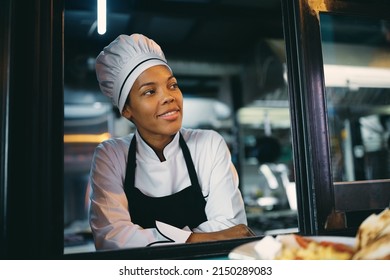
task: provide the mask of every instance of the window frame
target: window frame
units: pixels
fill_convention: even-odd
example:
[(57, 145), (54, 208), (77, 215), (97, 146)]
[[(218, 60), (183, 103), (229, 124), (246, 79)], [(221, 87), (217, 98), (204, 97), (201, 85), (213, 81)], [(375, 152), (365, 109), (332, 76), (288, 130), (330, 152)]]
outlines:
[[(9, 154), (0, 156), (2, 177), (0, 202), (1, 212), (1, 257), (15, 259), (200, 259), (225, 257), (230, 250), (239, 245), (260, 239), (261, 237), (161, 247), (140, 248), (111, 251), (64, 255), (63, 250), (63, 55), (63, 22), (64, 0), (48, 0), (16, 1), (6, 0), (3, 11), (5, 15), (2, 19), (6, 24), (1, 25), (1, 38), (5, 39), (1, 52), (1, 130), (2, 150), (7, 149)], [(333, 7), (326, 11), (320, 6), (312, 8), (308, 5), (320, 1), (299, 0), (295, 1), (281, 0), (285, 35), (291, 112), (293, 147), (298, 199), (298, 219), (301, 234), (315, 234), (330, 233), (324, 228), (328, 217), (334, 208), (334, 191), (331, 177), (328, 132), (325, 102), (324, 79), (318, 13), (329, 11), (344, 14), (369, 15), (388, 19), (389, 3), (379, 0), (372, 1), (368, 4), (360, 0), (343, 0), (325, 1)]]
[[(348, 15), (365, 16), (384, 19), (389, 19), (390, 4), (383, 1), (377, 0), (367, 3), (357, 0), (343, 0), (317, 1), (299, 0), (295, 1), (283, 0), (282, 7), (285, 33), (290, 101), (291, 111), (294, 158), (296, 173), (298, 216), (298, 221), (301, 233), (310, 235), (343, 234), (355, 235), (356, 228), (349, 228), (345, 223), (334, 225), (333, 221), (341, 219), (345, 221), (345, 212), (339, 201), (339, 195), (365, 193), (378, 189), (378, 185), (370, 182), (360, 184), (359, 188), (351, 189), (349, 184), (338, 184), (332, 180), (330, 146), (326, 102), (321, 38), (319, 17), (320, 13), (336, 13), (340, 15)], [(390, 187), (383, 186), (382, 182), (377, 182), (384, 194), (390, 194)], [(379, 209), (368, 209), (366, 215)], [(382, 202), (379, 207), (383, 209), (388, 205)], [(354, 211), (360, 209), (349, 209)]]

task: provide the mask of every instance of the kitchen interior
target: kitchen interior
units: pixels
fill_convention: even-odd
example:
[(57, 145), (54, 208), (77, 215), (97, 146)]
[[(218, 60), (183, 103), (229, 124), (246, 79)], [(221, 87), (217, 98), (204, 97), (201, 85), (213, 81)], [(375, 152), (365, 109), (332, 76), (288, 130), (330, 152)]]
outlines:
[[(93, 152), (96, 145), (107, 138), (121, 136), (135, 131), (132, 124), (120, 116), (111, 103), (99, 90), (94, 70), (94, 59), (102, 48), (120, 34), (143, 33), (160, 44), (184, 94), (184, 127), (211, 129), (218, 131), (225, 139), (230, 149), (233, 162), (240, 176), (240, 188), (246, 205), (248, 224), (257, 235), (265, 235), (298, 232), (297, 203), (295, 188), (289, 99), (287, 82), (285, 45), (283, 35), (281, 6), (279, 0), (252, 1), (248, 0), (223, 0), (107, 1), (107, 31), (104, 35), (97, 34), (96, 1), (65, 0), (64, 27), (64, 253), (71, 253), (95, 250), (88, 222), (88, 175)], [(385, 24), (356, 24), (349, 37), (343, 37), (346, 27), (351, 28), (351, 22), (340, 20), (336, 18), (324, 18), (324, 73), (327, 87), (329, 128), (331, 135), (334, 181), (347, 181), (387, 179), (390, 169), (389, 143), (390, 127), (390, 65), (389, 52), (390, 38), (382, 37)], [(264, 148), (259, 145), (263, 139), (271, 139), (276, 148), (271, 161), (260, 159)], [(357, 40), (361, 25), (365, 27), (367, 38)], [(380, 55), (384, 56), (383, 65), (372, 63)], [(325, 37), (331, 28), (337, 32), (332, 34), (331, 39)], [(357, 80), (350, 76), (356, 70), (364, 71), (356, 74)], [(359, 54), (352, 59), (351, 50)], [(371, 38), (382, 38), (379, 44)], [(265, 146), (267, 153), (271, 150), (270, 146)]]

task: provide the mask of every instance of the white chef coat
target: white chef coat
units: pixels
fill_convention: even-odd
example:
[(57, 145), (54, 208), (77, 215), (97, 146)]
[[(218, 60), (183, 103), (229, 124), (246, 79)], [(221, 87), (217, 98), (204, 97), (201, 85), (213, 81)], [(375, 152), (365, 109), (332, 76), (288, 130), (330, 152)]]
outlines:
[[(92, 191), (90, 197), (90, 224), (95, 240), (96, 249), (114, 249), (134, 247), (142, 247), (154, 243), (168, 240), (155, 228), (144, 229), (137, 225), (132, 223), (128, 207), (128, 202), (124, 190), (124, 184), (129, 146), (134, 133), (120, 138), (110, 139), (99, 144), (95, 151), (91, 168), (90, 179), (90, 184)], [(223, 137), (213, 130), (188, 129), (182, 128), (180, 131), (190, 151), (206, 203), (205, 210), (208, 220), (192, 230), (194, 232), (204, 232), (219, 231), (238, 224), (247, 224), (243, 200), (238, 187), (238, 175), (231, 161), (231, 155)], [(161, 162), (155, 153), (147, 143), (143, 141), (137, 131), (137, 140), (135, 184), (146, 196), (159, 197), (173, 194), (191, 185), (185, 161), (179, 143), (179, 133), (176, 134), (172, 142), (165, 147), (164, 154), (166, 161)], [(173, 240), (180, 243), (185, 242), (191, 232), (181, 231), (175, 236), (168, 236)]]

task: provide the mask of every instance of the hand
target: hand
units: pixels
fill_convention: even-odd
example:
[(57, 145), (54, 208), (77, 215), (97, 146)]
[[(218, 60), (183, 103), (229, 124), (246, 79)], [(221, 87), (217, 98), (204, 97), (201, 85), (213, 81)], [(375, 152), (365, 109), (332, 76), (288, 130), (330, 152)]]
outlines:
[(239, 225), (234, 226), (224, 230), (213, 232), (191, 233), (191, 234), (187, 240), (186, 243), (190, 243), (201, 242), (209, 241), (224, 240), (242, 238), (255, 236), (255, 235), (250, 228), (243, 224), (239, 224)]

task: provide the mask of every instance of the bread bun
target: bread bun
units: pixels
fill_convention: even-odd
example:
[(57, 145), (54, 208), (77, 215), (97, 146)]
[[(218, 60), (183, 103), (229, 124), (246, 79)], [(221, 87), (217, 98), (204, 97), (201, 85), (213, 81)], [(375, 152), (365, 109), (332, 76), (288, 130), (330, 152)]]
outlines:
[(363, 248), (376, 239), (390, 232), (390, 209), (387, 208), (378, 214), (373, 214), (366, 218), (359, 227), (356, 237), (356, 246), (357, 250)]
[(356, 237), (356, 252), (353, 257), (353, 259), (390, 259), (390, 209), (386, 208), (380, 213), (371, 215), (363, 221), (358, 230)]
[(364, 247), (356, 253), (354, 255), (352, 259), (355, 260), (389, 260), (390, 258), (390, 234), (386, 234), (388, 235), (384, 235), (378, 239), (370, 243), (366, 246)]

